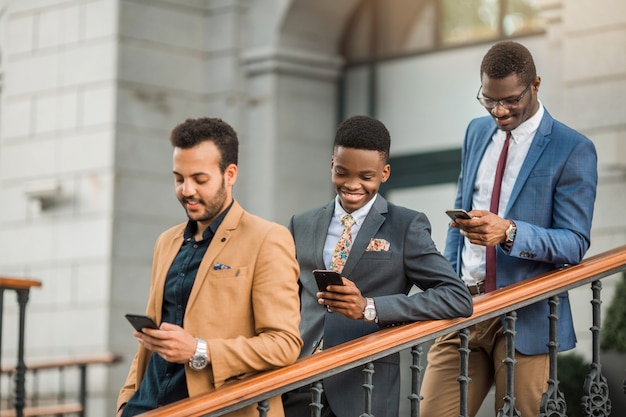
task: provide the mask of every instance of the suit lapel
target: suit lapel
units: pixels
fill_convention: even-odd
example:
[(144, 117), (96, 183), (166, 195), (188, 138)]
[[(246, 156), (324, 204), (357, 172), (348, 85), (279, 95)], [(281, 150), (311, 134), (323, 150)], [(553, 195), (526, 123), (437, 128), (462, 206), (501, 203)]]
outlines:
[(332, 217), (334, 214), (334, 207), (335, 201), (334, 199), (319, 210), (315, 219), (314, 232), (312, 242), (313, 250), (316, 255), (315, 260), (316, 269), (326, 269), (323, 257), (323, 253), (329, 227)]
[(364, 221), (354, 241), (342, 273), (343, 276), (348, 276), (357, 264), (365, 251), (372, 237), (374, 237), (386, 218), (385, 216), (388, 210), (388, 205), (386, 200), (379, 194)]
[(231, 237), (232, 232), (238, 227), (241, 218), (244, 212), (242, 207), (235, 200), (232, 206), (214, 235), (200, 264), (192, 289), (188, 302), (187, 309), (191, 307), (198, 296), (201, 286), (207, 278), (209, 271), (213, 266), (217, 257), (227, 245)]
[(485, 152), (497, 128), (494, 122), (490, 119), (490, 123), (486, 124), (484, 128), (478, 129), (475, 134), (475, 142), (476, 152), (468, 152), (468, 155), (475, 155), (475, 156), (464, 161), (467, 165), (466, 169), (463, 170), (467, 173), (467, 178), (463, 179), (462, 188), (463, 186), (462, 195), (466, 196), (470, 196), (470, 198), (464, 199), (462, 208), (466, 210), (472, 210), (472, 197), (474, 193), (474, 185), (476, 181), (479, 165), (483, 158)]
[(537, 162), (551, 140), (549, 136), (552, 130), (553, 120), (546, 110), (544, 110), (545, 112), (542, 120), (539, 126), (520, 170), (514, 184), (504, 216), (506, 216), (514, 204), (529, 176), (533, 170)]

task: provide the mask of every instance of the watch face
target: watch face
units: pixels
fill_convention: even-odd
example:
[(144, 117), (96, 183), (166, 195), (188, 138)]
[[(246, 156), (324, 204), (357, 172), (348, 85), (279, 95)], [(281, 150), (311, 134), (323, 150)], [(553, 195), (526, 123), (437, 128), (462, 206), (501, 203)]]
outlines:
[(369, 307), (364, 310), (364, 318), (367, 320), (374, 320), (376, 317), (376, 312), (374, 308)]
[(506, 237), (507, 241), (511, 242), (514, 241), (516, 233), (516, 227), (511, 226), (511, 227), (508, 228), (506, 232)]
[(203, 369), (207, 364), (207, 360), (206, 356), (194, 356), (191, 361), (190, 366), (195, 369), (200, 370), (198, 369)]
[(205, 340), (197, 338), (197, 342), (196, 351), (189, 361), (189, 365), (192, 369), (196, 370), (200, 370), (206, 367), (208, 363), (207, 348), (207, 344)]

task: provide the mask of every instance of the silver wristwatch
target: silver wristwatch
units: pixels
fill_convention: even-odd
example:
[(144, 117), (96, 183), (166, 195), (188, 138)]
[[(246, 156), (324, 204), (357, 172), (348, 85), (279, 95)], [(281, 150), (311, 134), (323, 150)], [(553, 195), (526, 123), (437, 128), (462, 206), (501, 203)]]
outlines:
[(377, 314), (373, 298), (366, 297), (366, 304), (365, 308), (363, 312), (364, 318), (365, 321), (372, 322), (376, 320), (377, 316)]
[(205, 340), (196, 337), (197, 343), (196, 350), (193, 356), (189, 360), (189, 365), (191, 369), (197, 370), (201, 370), (205, 368), (208, 363), (207, 348), (207, 344)]

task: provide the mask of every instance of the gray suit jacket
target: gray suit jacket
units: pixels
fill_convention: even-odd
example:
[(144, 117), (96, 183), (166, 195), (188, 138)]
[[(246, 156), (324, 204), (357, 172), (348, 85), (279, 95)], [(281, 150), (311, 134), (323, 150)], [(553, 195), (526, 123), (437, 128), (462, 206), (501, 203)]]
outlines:
[[(292, 217), (289, 228), (294, 237), (300, 270), (301, 321), (300, 330), (304, 343), (300, 357), (311, 356), (322, 337), (326, 348), (375, 332), (380, 328), (405, 323), (425, 320), (469, 316), (472, 312), (472, 299), (465, 286), (448, 262), (437, 249), (431, 237), (430, 223), (423, 213), (391, 204), (379, 195), (359, 231), (341, 275), (354, 281), (364, 296), (374, 298), (379, 324), (349, 319), (340, 314), (327, 312), (324, 306), (318, 304), (315, 294), (318, 290), (312, 274), (312, 269), (324, 269), (323, 250), (328, 228), (334, 212), (334, 200), (324, 206)], [(354, 416), (363, 408), (363, 374), (359, 368), (325, 379), (324, 386), (329, 405), (337, 417)], [(394, 416), (398, 414), (399, 384), (398, 354), (380, 360), (375, 362), (373, 414), (377, 416)], [(366, 250), (372, 238), (387, 240), (390, 249), (386, 251)], [(414, 284), (423, 291), (407, 296)]]

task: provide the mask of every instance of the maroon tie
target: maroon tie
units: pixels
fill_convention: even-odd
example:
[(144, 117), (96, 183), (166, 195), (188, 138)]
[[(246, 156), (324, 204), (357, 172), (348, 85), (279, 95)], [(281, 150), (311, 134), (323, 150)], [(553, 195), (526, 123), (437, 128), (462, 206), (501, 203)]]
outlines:
[[(495, 177), (490, 206), (490, 211), (493, 213), (498, 214), (500, 196), (502, 180), (506, 164), (511, 135), (510, 131), (507, 131), (505, 140), (498, 162)], [(496, 289), (496, 253), (495, 246), (486, 246), (486, 259), (485, 282), (485, 292), (489, 292)]]

